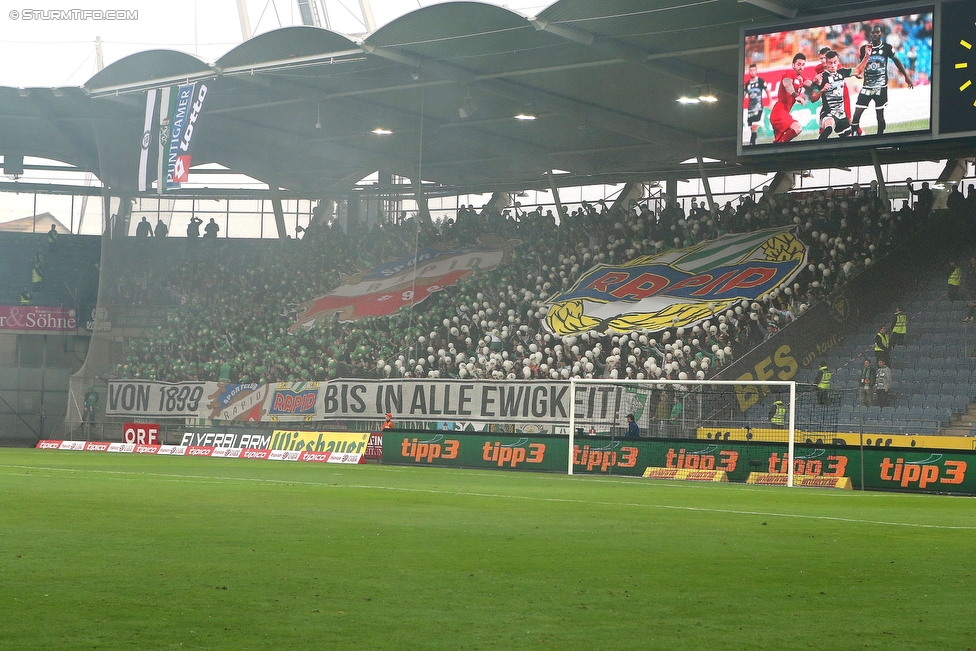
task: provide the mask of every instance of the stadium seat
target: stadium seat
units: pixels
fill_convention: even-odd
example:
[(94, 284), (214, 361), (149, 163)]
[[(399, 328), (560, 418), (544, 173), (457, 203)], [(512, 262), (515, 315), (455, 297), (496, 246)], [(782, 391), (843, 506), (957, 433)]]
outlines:
[(931, 407), (923, 409), (923, 419), (937, 422), (941, 427), (949, 423), (949, 415), (947, 410), (943, 410), (936, 407)]

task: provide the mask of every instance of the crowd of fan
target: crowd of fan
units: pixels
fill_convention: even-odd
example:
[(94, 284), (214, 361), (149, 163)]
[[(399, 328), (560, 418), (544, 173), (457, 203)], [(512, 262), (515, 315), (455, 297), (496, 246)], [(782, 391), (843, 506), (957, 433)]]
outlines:
[[(911, 233), (918, 219), (907, 205), (892, 214), (871, 189), (854, 187), (839, 191), (742, 197), (738, 203), (710, 209), (693, 201), (688, 214), (675, 205), (656, 215), (640, 204), (618, 209), (603, 202), (587, 204), (556, 222), (550, 211), (461, 208), (456, 219), (425, 228), (412, 218), (366, 230), (352, 225), (346, 233), (336, 224), (311, 225), (302, 241), (259, 242), (260, 249), (243, 252), (244, 242), (219, 240), (193, 245), (176, 272), (154, 270), (119, 281), (116, 300), (135, 305), (174, 303), (166, 324), (146, 336), (129, 340), (125, 361), (115, 369), (118, 377), (171, 381), (217, 380), (222, 364), (232, 380), (244, 383), (331, 379), (346, 376), (522, 379), (583, 377), (707, 379), (794, 319)], [(752, 303), (746, 301), (692, 328), (671, 328), (658, 332), (591, 332), (569, 337), (553, 336), (544, 326), (547, 300), (572, 286), (576, 278), (596, 263), (619, 263), (733, 233), (794, 224), (799, 238), (809, 246), (809, 263), (792, 285)], [(382, 261), (413, 254), (417, 247), (471, 243), (486, 236), (519, 241), (510, 260), (492, 271), (475, 273), (414, 307), (390, 315), (341, 324), (336, 317), (317, 321), (312, 327), (289, 333), (300, 304), (340, 286), (341, 274), (368, 269)]]

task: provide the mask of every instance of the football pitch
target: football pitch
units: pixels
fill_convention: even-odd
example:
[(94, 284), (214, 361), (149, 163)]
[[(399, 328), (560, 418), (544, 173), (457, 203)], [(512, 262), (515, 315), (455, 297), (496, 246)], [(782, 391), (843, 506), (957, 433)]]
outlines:
[(976, 503), (972, 498), (670, 482), (633, 479), (367, 465), (363, 466), (0, 449), (0, 593), (1, 649), (928, 649), (965, 651), (976, 647)]

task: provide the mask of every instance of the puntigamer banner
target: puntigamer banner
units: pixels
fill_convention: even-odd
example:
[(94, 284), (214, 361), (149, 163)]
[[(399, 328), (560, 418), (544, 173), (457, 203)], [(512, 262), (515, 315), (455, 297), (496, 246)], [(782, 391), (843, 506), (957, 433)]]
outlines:
[(622, 265), (597, 265), (585, 273), (570, 290), (554, 296), (550, 301), (546, 324), (557, 335), (571, 335), (609, 328), (624, 332), (639, 330), (655, 331), (674, 326), (688, 326), (710, 318), (713, 313), (724, 311), (741, 299), (756, 300), (792, 282), (806, 264), (808, 251), (788, 227), (728, 236), (689, 247), (637, 258)]
[[(568, 423), (570, 409), (570, 384), (565, 382), (422, 380), (336, 380), (325, 382), (298, 382), (269, 385), (202, 382), (172, 384), (152, 381), (116, 380), (109, 383), (106, 410), (107, 416), (199, 418), (231, 422), (293, 422), (353, 419), (358, 420), (382, 420), (386, 413), (392, 413), (395, 419), (449, 421), (503, 420), (512, 424)], [(623, 427), (626, 413), (637, 413), (633, 391), (625, 387), (593, 386), (582, 385), (576, 389), (576, 416), (582, 423), (588, 419), (615, 420)]]

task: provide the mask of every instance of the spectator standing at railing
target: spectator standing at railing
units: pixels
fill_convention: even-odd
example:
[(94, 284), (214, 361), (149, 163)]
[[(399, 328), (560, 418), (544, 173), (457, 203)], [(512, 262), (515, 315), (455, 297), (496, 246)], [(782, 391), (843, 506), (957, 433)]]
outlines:
[(50, 253), (56, 252), (58, 247), (59, 235), (55, 224), (52, 224), (47, 234), (48, 248)]
[(869, 359), (865, 358), (863, 367), (859, 378), (858, 387), (858, 404), (862, 406), (871, 407), (874, 401), (873, 395), (876, 383), (876, 372)]
[(93, 421), (98, 398), (98, 394), (93, 386), (89, 386), (84, 398), (84, 402), (83, 421), (89, 423)]
[(20, 293), (20, 304), (23, 306), (28, 306), (31, 304), (32, 296), (30, 291), (26, 285), (24, 285)]
[(153, 231), (152, 227), (145, 216), (143, 216), (136, 229), (136, 238), (147, 238), (153, 236)]
[(157, 224), (155, 225), (154, 236), (158, 238), (165, 237), (168, 235), (168, 228), (164, 222), (162, 222), (161, 218), (157, 218)]
[(916, 192), (912, 186), (912, 180), (908, 178), (907, 183), (909, 193), (913, 195), (915, 199), (915, 205), (914, 210), (916, 214), (924, 219), (928, 217), (934, 205), (934, 193), (929, 187), (928, 182), (923, 182), (921, 188)]
[(976, 256), (972, 256), (967, 266), (965, 278), (965, 286), (967, 297), (967, 315), (964, 321), (968, 323), (972, 322), (976, 322)]
[(959, 187), (959, 183), (951, 186), (948, 194), (946, 198), (946, 205), (947, 209), (958, 215), (962, 215), (965, 211), (966, 201)]
[(885, 363), (884, 359), (879, 359), (876, 374), (876, 395), (878, 405), (883, 408), (889, 406), (889, 392), (893, 384), (892, 371)]
[(188, 224), (186, 234), (187, 238), (192, 239), (198, 238), (200, 235), (200, 231), (199, 226), (204, 222), (199, 218), (194, 215), (191, 218)]
[(635, 419), (634, 414), (631, 413), (626, 415), (627, 424), (626, 437), (631, 438), (640, 438), (640, 428)]

